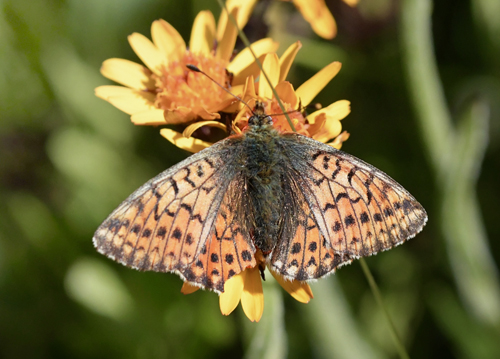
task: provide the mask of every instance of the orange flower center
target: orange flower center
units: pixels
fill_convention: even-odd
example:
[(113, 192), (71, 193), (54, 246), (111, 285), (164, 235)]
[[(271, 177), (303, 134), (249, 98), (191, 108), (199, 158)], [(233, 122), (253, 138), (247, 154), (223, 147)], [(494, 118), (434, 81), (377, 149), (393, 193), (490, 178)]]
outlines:
[(196, 66), (205, 72), (217, 82), (227, 88), (230, 84), (230, 79), (226, 73), (227, 62), (212, 56), (207, 56), (186, 51), (186, 54), (181, 61), (174, 61), (162, 69), (162, 76), (152, 75), (156, 82), (157, 92), (155, 103), (155, 107), (165, 110), (170, 110), (178, 107), (195, 108), (203, 108), (209, 110), (221, 102), (225, 93), (219, 86), (202, 74), (191, 71), (185, 67), (188, 63)]
[[(277, 129), (280, 132), (291, 132), (292, 130), (289, 124), (287, 119), (277, 101), (278, 100), (273, 99), (272, 101), (267, 101), (267, 113), (271, 115), (273, 120), (273, 127)], [(296, 132), (311, 137), (305, 127), (306, 123), (306, 120), (302, 113), (293, 108), (289, 103), (283, 102), (283, 104), (289, 117), (293, 124)]]

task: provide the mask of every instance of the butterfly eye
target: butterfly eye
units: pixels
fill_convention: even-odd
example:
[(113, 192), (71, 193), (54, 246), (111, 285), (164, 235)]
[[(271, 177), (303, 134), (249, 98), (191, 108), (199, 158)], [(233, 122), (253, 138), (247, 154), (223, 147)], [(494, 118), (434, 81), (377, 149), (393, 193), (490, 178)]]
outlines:
[(256, 125), (257, 117), (258, 116), (251, 116), (248, 120), (248, 125)]
[(261, 122), (264, 124), (269, 125), (273, 125), (273, 120), (271, 116), (265, 116), (265, 119)]

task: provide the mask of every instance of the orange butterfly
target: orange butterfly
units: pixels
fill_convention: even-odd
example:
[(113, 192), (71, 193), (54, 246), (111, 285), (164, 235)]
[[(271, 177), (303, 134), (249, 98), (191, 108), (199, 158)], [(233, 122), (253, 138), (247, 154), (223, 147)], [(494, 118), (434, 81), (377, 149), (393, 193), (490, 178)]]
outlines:
[(403, 243), (421, 231), (427, 220), (425, 209), (400, 185), (383, 172), (355, 157), (305, 136), (294, 133), (280, 133), (272, 127), (272, 118), (264, 113), (263, 105), (258, 104), (248, 123), (250, 128), (242, 134), (231, 136), (190, 157), (155, 177), (138, 189), (115, 210), (96, 231), (93, 240), (98, 251), (127, 266), (138, 269), (177, 273), (182, 279), (192, 284), (221, 293), (227, 280), (247, 268), (256, 266), (255, 253), (259, 248), (272, 269), (286, 278), (304, 281), (322, 277), (356, 258), (367, 256)]

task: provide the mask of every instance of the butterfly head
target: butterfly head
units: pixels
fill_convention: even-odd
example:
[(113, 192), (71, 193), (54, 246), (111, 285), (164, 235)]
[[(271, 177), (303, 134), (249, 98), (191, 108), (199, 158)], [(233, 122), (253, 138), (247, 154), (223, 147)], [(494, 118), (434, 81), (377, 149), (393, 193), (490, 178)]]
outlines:
[(253, 112), (252, 110), (253, 114), (248, 120), (248, 125), (254, 127), (258, 127), (271, 126), (273, 125), (273, 121), (271, 116), (267, 115), (266, 116), (264, 104), (261, 102), (257, 102), (255, 106)]

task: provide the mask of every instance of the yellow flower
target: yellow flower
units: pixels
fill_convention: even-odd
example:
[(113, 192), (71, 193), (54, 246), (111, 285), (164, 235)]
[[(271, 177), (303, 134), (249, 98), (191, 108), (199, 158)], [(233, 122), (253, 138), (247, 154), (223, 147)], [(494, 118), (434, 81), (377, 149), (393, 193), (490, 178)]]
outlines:
[[(325, 3), (325, 0), (291, 0), (301, 13), (305, 20), (310, 23), (312, 29), (317, 35), (326, 39), (331, 39), (335, 37), (337, 33), (337, 28), (335, 20)], [(357, 5), (358, 0), (342, 0), (347, 4), (352, 7)], [(283, 0), (286, 1), (291, 1), (289, 0)]]
[[(298, 42), (289, 47), (282, 57), (278, 58), (274, 53), (266, 55), (263, 64), (263, 69), (269, 78), (284, 106), (297, 132), (338, 148), (348, 137), (347, 133), (333, 141), (329, 141), (340, 135), (342, 127), (340, 121), (350, 113), (350, 102), (346, 100), (339, 100), (324, 108), (318, 110), (304, 117), (300, 107), (309, 105), (314, 98), (336, 75), (340, 70), (341, 66), (340, 62), (333, 62), (325, 67), (295, 90), (291, 84), (285, 80), (296, 54), (302, 45)], [(272, 91), (271, 87), (263, 75), (260, 73), (256, 74), (260, 80), (255, 85), (252, 74), (247, 79), (242, 97), (251, 107), (257, 101), (263, 102), (267, 112), (273, 119), (273, 126), (282, 132), (288, 132), (292, 130), (285, 117)], [(247, 107), (243, 107), (236, 118), (235, 125), (243, 132), (247, 125), (249, 117), (253, 115)]]
[[(101, 72), (104, 76), (125, 86), (101, 86), (96, 89), (96, 95), (130, 115), (133, 123), (137, 125), (160, 125), (185, 123), (200, 119), (209, 121), (219, 119), (220, 113), (236, 100), (206, 77), (198, 76), (186, 68), (185, 64), (193, 64), (203, 70), (219, 83), (233, 91), (238, 91), (238, 82), (231, 78), (226, 69), (231, 68), (235, 79), (252, 64), (250, 51), (243, 51), (231, 61), (238, 31), (231, 21), (225, 21), (216, 29), (214, 17), (209, 11), (201, 11), (195, 19), (188, 48), (179, 33), (167, 22), (163, 20), (154, 21), (151, 28), (152, 41), (137, 32), (129, 36), (128, 40), (134, 51), (146, 66), (123, 59), (112, 58), (104, 61)], [(258, 56), (277, 49), (278, 44), (267, 37), (251, 45)], [(248, 7), (240, 8), (232, 5), (231, 14), (238, 19), (238, 26), (243, 27), (248, 18)]]
[[(224, 292), (220, 294), (219, 299), (220, 310), (223, 315), (228, 315), (234, 311), (240, 301), (245, 315), (252, 321), (257, 322), (261, 319), (264, 308), (264, 298), (261, 275), (265, 267), (265, 260), (261, 251), (257, 250), (255, 257), (257, 264), (255, 267), (249, 268), (232, 277), (225, 283)], [(293, 297), (300, 302), (307, 303), (313, 298), (313, 294), (308, 284), (297, 280), (290, 281), (285, 279), (280, 275), (269, 269), (272, 275), (283, 288)], [(189, 294), (200, 289), (185, 282), (180, 292), (184, 294)]]

